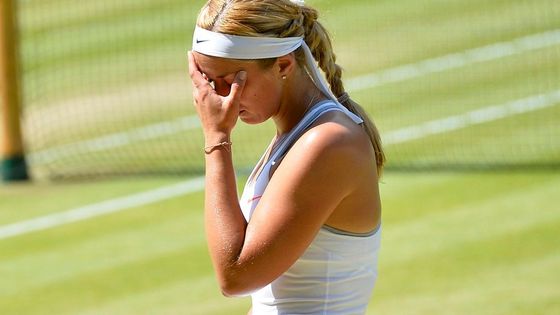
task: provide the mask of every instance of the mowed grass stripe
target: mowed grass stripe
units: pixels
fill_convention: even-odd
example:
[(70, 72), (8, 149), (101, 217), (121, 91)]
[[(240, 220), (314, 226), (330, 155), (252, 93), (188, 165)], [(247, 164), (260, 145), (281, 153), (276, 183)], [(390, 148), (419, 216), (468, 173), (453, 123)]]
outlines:
[[(129, 296), (146, 295), (158, 297), (165, 288), (179, 286), (182, 296), (173, 296), (175, 303), (180, 301), (182, 309), (197, 309), (202, 310), (219, 308), (221, 296), (217, 290), (205, 244), (202, 220), (202, 192), (188, 197), (182, 197), (155, 205), (142, 207), (121, 215), (110, 215), (97, 220), (66, 226), (41, 235), (31, 234), (19, 238), (16, 242), (2, 243), (0, 267), (6, 274), (0, 287), (0, 308), (11, 314), (42, 314), (46, 311), (58, 314), (75, 314), (85, 310), (103, 307), (107, 304), (121, 304)], [(70, 303), (65, 297), (76, 295)], [(130, 314), (132, 309), (128, 308), (121, 314)], [(130, 303), (145, 303), (142, 299)], [(28, 303), (28, 298), (34, 299), (35, 303)], [(217, 314), (227, 311), (223, 307)], [(39, 261), (42, 268), (35, 267)], [(166, 304), (163, 308), (171, 306)]]
[(134, 314), (138, 315), (143, 314), (173, 315), (182, 314), (196, 315), (205, 314), (246, 314), (249, 308), (247, 298), (227, 299), (222, 296), (218, 291), (216, 283), (213, 275), (208, 275), (207, 277), (198, 279), (188, 279), (179, 283), (172, 283), (156, 288), (158, 289), (135, 294), (110, 302), (92, 306), (88, 308), (74, 312), (68, 312), (67, 314), (91, 315), (100, 314)]
[[(94, 269), (107, 266), (108, 263), (134, 261), (152, 253), (159, 253), (197, 246), (204, 241), (202, 225), (203, 192), (189, 195), (151, 205), (146, 205), (119, 216), (109, 215), (79, 224), (66, 225), (57, 229), (53, 229), (51, 233), (34, 233), (21, 236), (16, 239), (1, 241), (0, 265), (6, 272), (4, 279), (8, 284), (12, 280), (21, 286), (4, 286), (4, 282), (0, 284), (0, 293), (12, 293), (27, 287), (40, 285), (58, 278), (63, 278), (77, 270), (71, 269), (57, 269), (57, 263), (62, 255), (72, 260), (76, 268)], [(51, 272), (38, 277), (26, 278), (26, 272), (32, 270), (37, 261), (41, 261), (42, 265)], [(88, 256), (98, 256), (101, 258), (92, 261)], [(162, 239), (173, 239), (177, 240), (170, 242), (162, 242)], [(112, 256), (104, 256), (110, 252)], [(140, 239), (142, 246), (138, 247)]]
[[(110, 287), (117, 286), (123, 270), (146, 267), (152, 261), (163, 261), (158, 270), (175, 271), (177, 281), (194, 280), (199, 277), (210, 276), (211, 272), (205, 246), (202, 219), (202, 192), (187, 198), (183, 197), (156, 205), (142, 207), (123, 215), (109, 216), (82, 224), (69, 225), (40, 236), (33, 234), (20, 238), (16, 242), (2, 243), (0, 269), (6, 272), (0, 287), (0, 309), (6, 309), (12, 302), (17, 306), (23, 298), (36, 291), (39, 296), (44, 296), (43, 290), (51, 292), (44, 299), (48, 300), (48, 296), (60, 294), (54, 301), (60, 301), (62, 308), (66, 302), (59, 298), (65, 294), (71, 294), (72, 288), (82, 282), (87, 294), (91, 290), (95, 291), (105, 284)], [(136, 281), (140, 281), (139, 286), (146, 282), (159, 281), (158, 271), (150, 271), (147, 267), (145, 272), (137, 274), (139, 279), (120, 282), (120, 289), (129, 285), (136, 287)], [(173, 261), (177, 264), (177, 268), (169, 268)], [(41, 310), (40, 304), (29, 307)], [(65, 268), (59, 268), (63, 257)], [(39, 261), (42, 268), (35, 268)], [(112, 294), (108, 293), (106, 298), (110, 298)]]
[(4, 226), (0, 226), (0, 239), (7, 238), (45, 229), (60, 225), (86, 220), (95, 217), (136, 207), (143, 205), (155, 203), (164, 200), (202, 190), (204, 186), (204, 178), (200, 177), (185, 181), (180, 183), (130, 195), (72, 209), (66, 211), (40, 217), (33, 219)]
[[(75, 274), (71, 277), (39, 288), (25, 290), (17, 294), (6, 296), (7, 302), (0, 306), (8, 314), (58, 314), (66, 312), (71, 313), (139, 293), (156, 289), (161, 286), (188, 281), (196, 280), (210, 263), (199, 258), (206, 252), (206, 247), (202, 243), (198, 251), (191, 247), (188, 251), (183, 249), (158, 255), (153, 255), (144, 259), (110, 268)], [(191, 254), (198, 259), (189, 259)], [(72, 295), (72, 299), (67, 298)]]
[[(368, 314), (407, 314), (411, 315), (456, 314), (512, 315), (543, 314), (556, 315), (560, 309), (560, 305), (557, 301), (558, 283), (559, 279), (555, 271), (560, 261), (560, 256), (552, 254), (541, 256), (515, 263), (503, 264), (494, 263), (492, 268), (474, 268), (476, 271), (465, 270), (460, 277), (446, 276), (446, 269), (435, 270), (438, 268), (450, 268), (444, 264), (453, 265), (459, 272), (463, 266), (460, 262), (461, 257), (445, 256), (432, 257), (430, 262), (420, 261), (418, 265), (422, 270), (418, 271), (414, 268), (412, 263), (407, 266), (401, 266), (400, 271), (394, 270), (392, 274), (400, 273), (399, 277), (391, 277), (393, 281), (402, 281), (401, 286), (396, 286), (393, 292), (384, 292), (380, 289), (369, 308)], [(423, 284), (411, 290), (409, 287), (419, 283)], [(402, 272), (405, 267), (412, 267), (406, 272)], [(425, 276), (421, 278), (417, 277), (418, 273)], [(437, 280), (437, 274), (442, 278)], [(433, 261), (440, 258), (439, 262)]]
[[(408, 222), (403, 222), (393, 227), (390, 220), (384, 218), (384, 231), (391, 230), (384, 235), (384, 241), (393, 244), (400, 244), (400, 246), (386, 249), (384, 253), (388, 264), (396, 264), (403, 261), (413, 260), (420, 256), (433, 254), (439, 251), (452, 248), (458, 244), (471, 242), (483, 238), (490, 238), (510, 234), (515, 234), (528, 228), (552, 222), (560, 223), (560, 212), (556, 210), (556, 205), (549, 201), (555, 197), (556, 186), (560, 184), (560, 177), (542, 183), (531, 185), (494, 194), (490, 197), (483, 198), (463, 199), (461, 203), (445, 208), (438, 207), (439, 212), (434, 212), (419, 206), (413, 207), (420, 213), (417, 218)], [(433, 196), (441, 195), (431, 189)], [(430, 243), (424, 243), (425, 239), (429, 239)], [(460, 186), (456, 188), (463, 189), (467, 186)], [(487, 185), (485, 189), (493, 189)], [(497, 185), (496, 180), (491, 183)], [(446, 193), (455, 193), (451, 190)], [(515, 175), (508, 177), (514, 179)]]
[[(100, 220), (93, 224), (78, 226), (86, 231), (71, 227), (66, 227), (57, 232), (44, 234), (41, 239), (33, 237), (15, 242), (21, 246), (29, 245), (26, 252), (7, 246), (1, 246), (9, 252), (1, 257), (4, 261), (0, 264), (4, 273), (3, 283), (0, 287), (0, 296), (9, 296), (22, 293), (35, 288), (46, 286), (71, 278), (80, 273), (89, 273), (114, 268), (121, 265), (132, 264), (153, 257), (179, 251), (203, 253), (204, 237), (200, 216), (185, 215), (181, 216), (167, 214), (155, 222), (153, 218), (151, 223), (141, 223), (126, 221), (131, 227), (126, 227), (122, 222), (130, 216), (124, 215), (117, 219)], [(65, 268), (59, 267), (64, 256)], [(41, 268), (37, 270), (37, 262), (41, 262)], [(170, 217), (175, 217), (177, 221), (172, 223)], [(100, 225), (106, 222), (110, 225), (106, 227)], [(91, 231), (94, 227), (96, 232)], [(66, 238), (72, 236), (71, 240)]]
[[(510, 195), (519, 195), (522, 199), (524, 190), (537, 193), (544, 187), (554, 187), (560, 180), (560, 175), (551, 174), (543, 172), (495, 172), (451, 173), (440, 172), (426, 173), (395, 173), (389, 172), (387, 176), (382, 177), (380, 185), (383, 195), (383, 207), (389, 210), (383, 212), (384, 225), (391, 224), (406, 226), (424, 217), (431, 216), (445, 216), (450, 214), (449, 209), (471, 208), (476, 209), (480, 203), (492, 203), (496, 198), (505, 199)], [(527, 196), (528, 202), (531, 202), (531, 197)]]
[[(495, 242), (505, 242), (499, 249), (518, 244), (515, 240), (524, 238), (524, 234), (533, 235), (532, 231), (542, 226), (544, 232), (528, 244), (524, 254), (536, 259), (537, 254), (547, 252), (554, 243), (552, 226), (559, 223), (559, 214), (551, 211), (556, 203), (554, 192), (560, 182), (560, 178), (550, 175), (512, 174), (489, 174), (418, 176), (387, 174), (385, 180), (395, 193), (383, 193), (385, 206), (383, 252), (380, 269), (381, 276), (374, 300), (383, 300), (383, 287), (389, 284), (387, 295), (405, 285), (407, 290), (400, 290), (400, 298), (414, 306), (415, 294), (425, 294), (434, 298), (443, 294), (445, 289), (450, 289), (450, 295), (466, 290), (460, 295), (481, 293), (468, 284), (461, 288), (461, 267), (475, 268), (476, 260), (483, 254), (486, 260), (481, 266), (490, 267), (492, 260), (503, 264), (500, 253), (493, 250)], [(219, 296), (213, 280), (202, 234), (202, 198), (200, 193), (195, 207), (185, 198), (172, 199), (156, 208), (144, 207), (134, 211), (115, 214), (96, 220), (79, 223), (59, 229), (47, 231), (33, 241), (45, 240), (44, 251), (64, 241), (50, 235), (79, 240), (70, 246), (74, 251), (60, 246), (51, 256), (53, 263), (65, 257), (65, 269), (72, 271), (58, 279), (54, 279), (29, 289), (22, 288), (17, 294), (0, 298), (1, 303), (7, 303), (7, 310), (18, 310), (20, 314), (39, 314), (45, 309), (59, 313), (75, 314), (83, 310), (100, 309), (112, 314), (111, 306), (117, 307), (124, 314), (146, 307), (134, 314), (147, 314), (160, 307), (143, 300), (146, 295), (154, 297), (153, 304), (166, 297), (174, 301), (173, 310), (190, 310), (191, 299), (180, 302), (180, 289), (186, 295), (202, 286), (210, 297), (207, 303), (218, 303), (215, 309), (201, 305), (199, 314), (220, 314), (226, 312), (230, 301), (215, 299)], [(428, 204), (415, 202), (405, 188), (411, 179), (425, 185), (423, 200)], [(181, 236), (184, 232), (197, 235), (192, 245), (158, 252), (157, 243), (185, 243)], [(29, 267), (19, 274), (32, 279), (42, 272), (52, 272), (52, 267), (33, 268), (32, 254), (28, 254)], [(138, 259), (120, 260), (133, 252), (140, 252), (145, 238), (153, 238), (153, 246), (146, 246), (146, 255)], [(413, 207), (417, 214), (402, 222), (392, 209), (408, 209)], [(485, 183), (480, 189), (485, 193), (479, 198), (475, 198), (476, 192), (465, 193), (464, 188), (471, 183)], [(136, 240), (121, 233), (121, 229), (132, 231), (139, 218), (146, 227), (139, 229)], [(189, 225), (183, 231), (177, 226), (167, 233), (159, 232), (168, 229), (162, 221), (181, 221)], [(12, 247), (21, 249), (28, 247), (21, 241), (34, 236), (30, 235), (13, 240)], [(116, 263), (87, 269), (88, 262), (95, 266), (97, 260), (112, 260)], [(8, 258), (1, 260), (13, 268), (21, 267), (21, 260)], [(170, 217), (154, 216), (158, 209), (166, 209), (175, 214)], [(461, 301), (451, 305), (461, 315), (461, 308), (468, 307)], [(523, 264), (525, 257), (505, 256), (517, 261), (512, 265)], [(247, 301), (235, 301), (236, 307), (247, 309)], [(407, 200), (415, 205), (396, 206), (395, 202)], [(5, 282), (6, 286), (19, 286), (17, 279)], [(414, 287), (399, 279), (407, 274)], [(439, 204), (442, 196), (449, 196), (448, 204)], [(157, 292), (171, 288), (170, 297)], [(189, 217), (181, 218), (181, 212), (189, 208)], [(73, 255), (83, 255), (76, 267)], [(447, 268), (423, 268), (431, 263), (435, 266), (447, 266)], [(477, 246), (478, 242), (489, 242), (485, 248)], [(91, 243), (80, 251), (81, 242)], [(432, 284), (433, 291), (420, 290)], [(149, 222), (159, 226), (150, 231)], [(99, 250), (91, 251), (97, 240)], [(463, 266), (460, 262), (473, 253)], [(40, 301), (41, 307), (28, 301)], [(472, 247), (479, 247), (480, 252), (473, 252)], [(100, 226), (108, 227), (99, 231), (94, 230)], [(80, 233), (86, 233), (86, 239), (81, 239)], [(34, 262), (41, 262), (41, 256), (37, 256)], [(124, 251), (119, 254), (119, 244)], [(109, 224), (115, 220), (121, 223)], [(496, 294), (490, 290), (486, 294)]]
[[(375, 313), (438, 314), (446, 314), (452, 311), (453, 314), (554, 314), (554, 310), (559, 310), (559, 305), (552, 305), (556, 301), (559, 276), (554, 271), (560, 262), (560, 256), (555, 251), (555, 233), (560, 223), (556, 220), (509, 233), (491, 236), (481, 235), (476, 240), (444, 249), (440, 249), (437, 253), (428, 252), (411, 260), (388, 264), (383, 269), (387, 278), (391, 279), (393, 285), (379, 286), (371, 308)], [(541, 313), (534, 310), (548, 310)], [(478, 220), (475, 214), (472, 219)]]
[[(380, 264), (380, 278), (370, 310), (374, 313), (389, 314), (526, 314), (528, 309), (548, 311), (537, 314), (554, 314), (552, 302), (557, 291), (557, 277), (543, 278), (547, 274), (552, 274), (560, 261), (560, 256), (554, 251), (558, 238), (555, 231), (560, 227), (560, 214), (554, 206), (559, 201), (554, 189), (560, 184), (560, 177), (552, 175), (488, 174), (484, 176), (437, 176), (438, 184), (432, 185), (433, 176), (413, 176), (409, 191), (395, 184), (395, 194), (385, 194), (383, 249)], [(402, 175), (402, 180), (409, 180), (412, 176)], [(399, 209), (398, 213), (392, 213), (386, 209)], [(403, 222), (400, 214), (409, 213)], [(463, 200), (454, 204), (450, 199)], [(418, 191), (414, 191), (414, 186), (420, 186)]]

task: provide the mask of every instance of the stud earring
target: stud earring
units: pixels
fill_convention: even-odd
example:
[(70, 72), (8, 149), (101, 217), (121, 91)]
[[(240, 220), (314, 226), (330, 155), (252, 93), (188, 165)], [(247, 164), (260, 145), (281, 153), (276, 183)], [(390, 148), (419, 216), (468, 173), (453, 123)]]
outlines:
[(286, 74), (285, 76), (284, 74), (282, 77), (283, 80), (286, 80), (287, 78)]

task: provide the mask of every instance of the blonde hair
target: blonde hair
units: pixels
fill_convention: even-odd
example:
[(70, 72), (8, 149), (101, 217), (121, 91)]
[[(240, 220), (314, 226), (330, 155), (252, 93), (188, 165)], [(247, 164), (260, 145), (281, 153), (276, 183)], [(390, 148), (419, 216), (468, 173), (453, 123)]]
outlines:
[[(385, 160), (379, 133), (375, 125), (361, 106), (346, 96), (342, 78), (342, 68), (336, 64), (336, 55), (334, 54), (329, 34), (318, 20), (318, 11), (306, 5), (301, 6), (288, 0), (209, 0), (198, 15), (197, 26), (208, 30), (225, 34), (244, 36), (263, 37), (303, 37), (319, 66), (323, 71), (334, 95), (342, 100), (341, 104), (364, 120), (363, 126), (370, 139), (374, 149), (378, 173), (381, 173)], [(300, 66), (305, 65), (305, 55), (301, 48), (294, 52)], [(276, 59), (267, 59), (262, 61), (265, 66), (273, 64)]]

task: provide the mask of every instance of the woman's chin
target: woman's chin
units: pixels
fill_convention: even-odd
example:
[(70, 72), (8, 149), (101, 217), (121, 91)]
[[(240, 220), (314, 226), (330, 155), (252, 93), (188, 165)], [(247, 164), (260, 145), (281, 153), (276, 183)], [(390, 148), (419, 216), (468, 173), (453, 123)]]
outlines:
[(243, 122), (247, 124), (258, 124), (264, 122), (256, 117), (251, 115), (247, 112), (243, 110), (239, 113), (239, 119)]

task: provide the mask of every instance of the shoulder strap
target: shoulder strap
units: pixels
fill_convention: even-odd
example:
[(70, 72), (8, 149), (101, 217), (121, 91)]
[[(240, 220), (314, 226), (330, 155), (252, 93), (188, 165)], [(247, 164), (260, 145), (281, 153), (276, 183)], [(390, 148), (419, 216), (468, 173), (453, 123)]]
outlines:
[(312, 124), (321, 116), (326, 113), (332, 111), (340, 111), (346, 114), (357, 124), (361, 124), (363, 121), (360, 117), (351, 112), (343, 106), (330, 100), (326, 100), (316, 104), (307, 112), (303, 118), (288, 134), (277, 147), (268, 162), (273, 164), (280, 158), (286, 154), (289, 149), (301, 135)]

